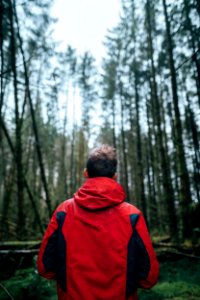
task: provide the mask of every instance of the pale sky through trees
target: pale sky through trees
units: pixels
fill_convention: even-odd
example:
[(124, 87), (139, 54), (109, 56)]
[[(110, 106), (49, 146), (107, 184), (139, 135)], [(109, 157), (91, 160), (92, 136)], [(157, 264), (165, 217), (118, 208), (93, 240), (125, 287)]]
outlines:
[[(97, 64), (100, 68), (102, 58), (105, 56), (106, 48), (103, 44), (108, 29), (112, 29), (118, 23), (120, 14), (121, 2), (120, 0), (55, 0), (54, 4), (52, 7), (52, 16), (56, 18), (57, 22), (53, 26), (53, 37), (55, 40), (60, 42), (60, 50), (65, 51), (69, 45), (74, 48), (75, 48), (78, 54), (82, 54), (86, 51), (90, 51), (96, 60)], [(76, 111), (75, 116), (77, 124), (80, 124), (81, 114), (81, 98), (78, 91), (76, 91), (75, 102), (75, 109)], [(65, 105), (66, 99), (65, 95), (61, 95), (59, 98), (60, 114), (60, 118), (63, 119), (64, 115), (64, 110), (62, 109)], [(73, 104), (69, 102), (68, 109), (69, 124), (72, 122), (73, 108)], [(96, 125), (100, 125), (101, 121), (96, 113), (94, 122)], [(72, 90), (70, 94), (74, 94)]]
[(55, 39), (60, 41), (63, 43), (61, 45), (62, 49), (66, 49), (66, 45), (70, 45), (74, 48), (76, 48), (78, 52), (82, 53), (88, 50), (92, 52), (92, 53), (99, 63), (101, 59), (105, 52), (103, 44), (104, 38), (107, 33), (107, 29), (111, 29), (118, 23), (120, 10), (120, 0), (55, 0), (55, 3), (52, 8), (52, 15), (58, 19), (57, 23), (54, 26), (55, 30), (53, 35)]

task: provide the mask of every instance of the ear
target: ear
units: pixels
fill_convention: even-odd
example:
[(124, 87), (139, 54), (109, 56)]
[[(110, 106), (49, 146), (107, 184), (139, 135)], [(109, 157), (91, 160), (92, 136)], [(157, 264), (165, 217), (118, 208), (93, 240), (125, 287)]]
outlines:
[(117, 180), (117, 173), (115, 173), (112, 178), (112, 179)]
[(87, 169), (85, 167), (84, 172), (85, 173), (83, 173), (85, 178), (89, 178)]

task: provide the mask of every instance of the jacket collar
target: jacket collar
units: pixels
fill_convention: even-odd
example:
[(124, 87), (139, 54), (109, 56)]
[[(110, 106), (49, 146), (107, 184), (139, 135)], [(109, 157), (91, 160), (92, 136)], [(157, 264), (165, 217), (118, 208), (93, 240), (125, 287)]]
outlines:
[(126, 196), (123, 187), (113, 179), (105, 177), (94, 177), (96, 178), (91, 178), (87, 179), (83, 186), (75, 193), (74, 198), (77, 204), (87, 209), (93, 210), (100, 209), (112, 206), (119, 204), (124, 201)]

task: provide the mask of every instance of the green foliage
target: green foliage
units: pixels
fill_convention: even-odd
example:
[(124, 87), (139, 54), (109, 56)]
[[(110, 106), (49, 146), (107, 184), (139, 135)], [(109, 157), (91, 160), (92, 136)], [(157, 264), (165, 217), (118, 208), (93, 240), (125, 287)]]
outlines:
[(140, 299), (142, 300), (146, 300), (146, 299), (150, 300), (157, 299), (155, 300), (172, 299), (176, 300), (181, 299), (187, 299), (194, 300), (199, 299), (200, 295), (200, 289), (199, 285), (189, 284), (183, 281), (178, 281), (180, 282), (165, 282), (157, 285), (153, 290), (147, 291), (143, 291), (141, 294)]
[(167, 261), (161, 264), (160, 275), (158, 284), (150, 290), (141, 290), (139, 293), (139, 299), (142, 300), (166, 300), (170, 299), (177, 300), (182, 300), (186, 299), (195, 300), (200, 299), (200, 288), (199, 284), (200, 272), (200, 262), (197, 260), (181, 259), (177, 261)]
[[(165, 261), (160, 264), (160, 275), (158, 283), (155, 287), (150, 290), (139, 290), (139, 300), (167, 300), (171, 299), (176, 300), (195, 300), (200, 299), (200, 288), (199, 284), (200, 272), (200, 264), (199, 260), (192, 260), (187, 258), (174, 261)], [(8, 290), (12, 297), (16, 300), (57, 300), (55, 282), (46, 280), (38, 275), (33, 267), (26, 269), (21, 269), (16, 271), (13, 277), (5, 281), (1, 281), (1, 285)], [(0, 300), (8, 300), (10, 299), (2, 287), (0, 287)]]
[[(40, 277), (33, 268), (28, 268), (30, 269), (24, 269), (16, 271), (14, 276), (8, 280), (4, 282), (1, 283), (3, 286), (11, 295), (15, 300), (21, 300), (25, 299), (30, 300), (56, 300), (55, 289), (55, 283), (52, 281), (48, 281), (43, 278)], [(9, 300), (10, 298), (6, 293), (2, 287), (1, 286), (0, 293), (0, 299), (3, 300)]]

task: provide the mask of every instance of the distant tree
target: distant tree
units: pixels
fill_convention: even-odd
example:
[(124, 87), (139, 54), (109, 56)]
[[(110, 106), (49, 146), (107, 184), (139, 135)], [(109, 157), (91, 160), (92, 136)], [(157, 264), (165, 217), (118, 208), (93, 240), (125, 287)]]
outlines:
[(78, 77), (78, 81), (82, 98), (82, 127), (88, 140), (91, 133), (90, 122), (91, 124), (92, 114), (94, 111), (96, 104), (97, 93), (95, 89), (95, 79), (97, 72), (94, 64), (95, 62), (94, 58), (93, 57), (90, 53), (86, 52), (85, 52), (83, 56), (81, 58), (79, 65), (78, 73), (79, 73)]
[(16, 30), (14, 25), (15, 21), (15, 9), (11, 0), (9, 0), (9, 12), (10, 34), (10, 46), (11, 62), (11, 66), (13, 77), (13, 88), (14, 92), (15, 110), (15, 153), (17, 165), (17, 204), (18, 213), (17, 226), (17, 234), (19, 239), (23, 238), (25, 231), (25, 225), (24, 202), (24, 179), (23, 160), (22, 153), (23, 155), (22, 142), (21, 123), (21, 119), (19, 107), (20, 104), (19, 99), (18, 78), (18, 74), (16, 62), (17, 50), (16, 46), (17, 40), (17, 35)]
[(198, 130), (194, 115), (194, 113), (191, 107), (190, 98), (189, 94), (187, 92), (187, 105), (185, 109), (186, 111), (185, 115), (186, 117), (185, 123), (186, 121), (186, 127), (188, 138), (191, 149), (193, 149), (194, 153), (193, 164), (194, 168), (193, 181), (194, 188), (196, 193), (196, 197), (199, 203), (200, 203), (200, 149), (198, 137)]
[(159, 156), (159, 160), (161, 164), (162, 180), (164, 200), (165, 206), (167, 207), (168, 217), (168, 221), (170, 232), (172, 237), (176, 236), (177, 232), (177, 222), (176, 217), (174, 195), (173, 188), (171, 180), (169, 165), (169, 159), (167, 151), (165, 147), (164, 148), (163, 132), (161, 128), (163, 120), (162, 121), (161, 111), (162, 105), (159, 100), (157, 84), (156, 79), (156, 71), (154, 57), (154, 51), (153, 38), (152, 40), (153, 34), (153, 25), (155, 22), (152, 18), (155, 14), (153, 5), (147, 0), (146, 5), (146, 23), (147, 37), (148, 53), (148, 57), (150, 61), (150, 74), (151, 101), (153, 101), (153, 118), (155, 129), (155, 135), (156, 141), (158, 145)]
[(172, 94), (173, 100), (175, 119), (175, 127), (177, 154), (177, 162), (179, 174), (180, 182), (180, 202), (181, 208), (182, 230), (182, 238), (189, 238), (191, 235), (191, 228), (189, 220), (189, 206), (191, 202), (191, 198), (189, 178), (187, 168), (184, 149), (182, 134), (182, 128), (179, 104), (177, 85), (177, 79), (176, 77), (175, 66), (173, 48), (173, 41), (172, 37), (171, 32), (169, 17), (167, 9), (167, 5), (166, 0), (162, 0), (164, 13), (166, 29), (167, 45), (169, 66), (171, 79)]
[[(116, 142), (116, 109), (117, 111), (116, 102), (116, 94), (117, 86), (116, 88), (117, 80), (117, 74), (118, 58), (115, 50), (112, 49), (113, 47), (111, 42), (111, 49), (108, 48), (108, 58), (103, 60), (103, 72), (101, 80), (102, 94), (102, 105), (103, 111), (108, 111), (112, 118), (111, 120), (111, 124), (109, 125), (107, 118), (106, 120), (107, 126), (112, 126), (112, 143), (115, 149), (117, 145)], [(109, 48), (109, 37), (107, 37), (107, 45)]]

